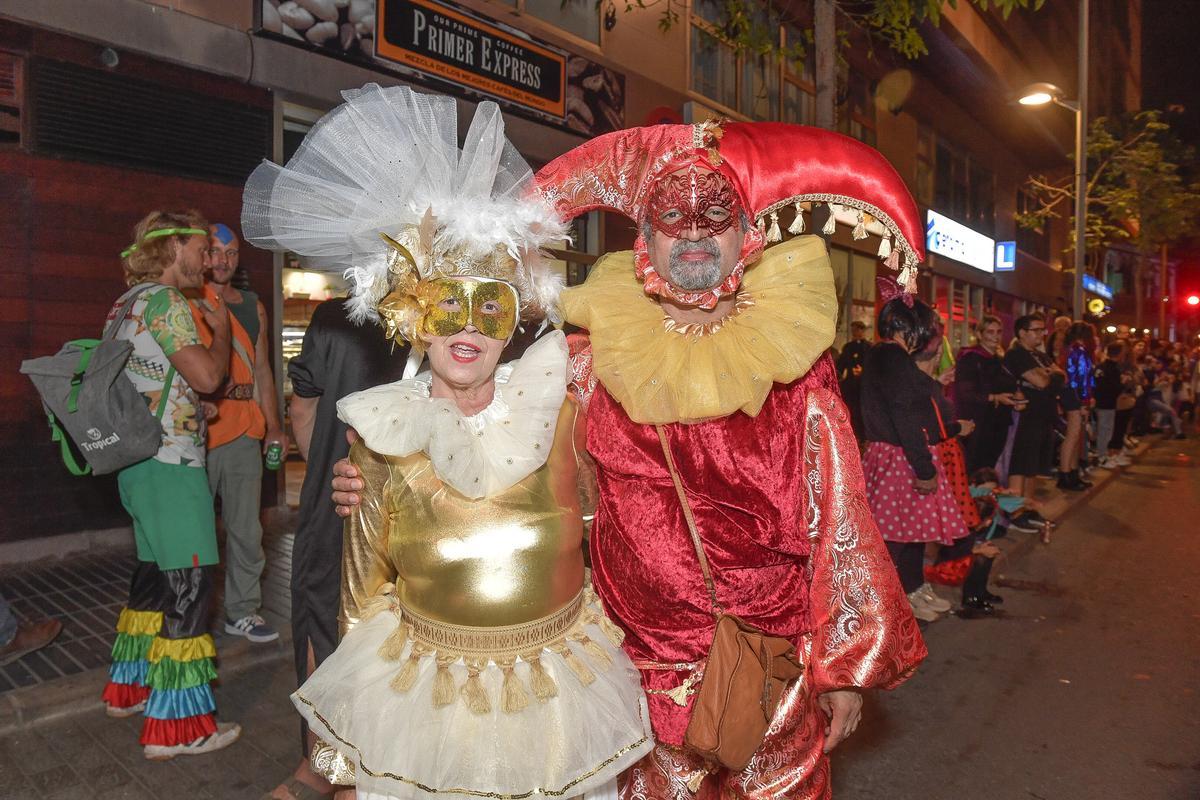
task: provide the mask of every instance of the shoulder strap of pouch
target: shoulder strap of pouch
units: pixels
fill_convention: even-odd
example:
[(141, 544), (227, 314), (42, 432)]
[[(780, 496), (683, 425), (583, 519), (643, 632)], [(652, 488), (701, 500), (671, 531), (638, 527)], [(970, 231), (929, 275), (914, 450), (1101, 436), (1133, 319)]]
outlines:
[(709, 566), (695, 522), (694, 517), (667, 441), (664, 429), (661, 425), (654, 425), (656, 430), (677, 495), (681, 504), (682, 509), (708, 592), (711, 605), (715, 616), (719, 617), (725, 613), (717, 597)]

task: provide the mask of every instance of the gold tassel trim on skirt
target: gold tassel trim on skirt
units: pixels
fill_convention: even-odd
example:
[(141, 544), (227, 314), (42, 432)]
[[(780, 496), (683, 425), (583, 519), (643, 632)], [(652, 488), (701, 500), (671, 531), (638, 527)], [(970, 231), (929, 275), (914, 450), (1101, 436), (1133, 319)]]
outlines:
[[(542, 703), (558, 696), (558, 685), (542, 663), (547, 652), (556, 654), (585, 687), (597, 680), (595, 670), (606, 670), (613, 664), (613, 656), (586, 631), (592, 625), (615, 647), (621, 644), (625, 633), (606, 616), (592, 590), (586, 589), (553, 615), (527, 623), (499, 628), (475, 628), (437, 622), (401, 606), (390, 593), (390, 605), (375, 598), (376, 613), (389, 608), (396, 613), (397, 625), (377, 648), (380, 658), (390, 662), (404, 662), (389, 684), (397, 693), (408, 693), (416, 683), (422, 659), (433, 657), (437, 661), (432, 688), (432, 706), (443, 709), (460, 699), (474, 714), (487, 715), (497, 705), (504, 713), (518, 713), (529, 706), (531, 696)], [(498, 698), (491, 698), (482, 673), (494, 664), (503, 674)], [(459, 686), (451, 667), (461, 663), (466, 669), (467, 679)], [(528, 683), (519, 672), (520, 661), (528, 665)]]

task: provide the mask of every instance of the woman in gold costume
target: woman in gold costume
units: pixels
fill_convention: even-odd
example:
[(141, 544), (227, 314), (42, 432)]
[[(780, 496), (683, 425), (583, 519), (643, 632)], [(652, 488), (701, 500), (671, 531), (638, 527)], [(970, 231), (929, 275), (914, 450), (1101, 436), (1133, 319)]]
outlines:
[[(481, 103), (462, 151), (457, 149), (454, 100), (370, 86), (345, 95), (347, 101), (315, 127), (287, 168), (264, 163), (248, 182), (243, 226), (254, 243), (297, 252), (349, 270), (355, 316), (380, 322), (387, 336), (411, 342), (414, 353), (404, 380), (351, 395), (338, 402), (339, 416), (360, 433), (350, 457), (364, 475), (363, 503), (345, 527), (340, 646), (292, 697), (320, 741), (313, 764), (335, 784), (354, 784), (358, 798), (615, 796), (615, 777), (652, 748), (646, 706), (636, 671), (619, 646), (621, 635), (584, 583), (575, 400), (567, 396), (567, 346), (558, 330), (535, 342), (519, 361), (497, 366), (501, 352), (521, 322), (552, 313), (556, 286), (537, 248), (565, 236), (552, 210), (529, 197), (530, 169), (506, 140), (498, 107)], [(431, 370), (414, 375), (426, 354)]]

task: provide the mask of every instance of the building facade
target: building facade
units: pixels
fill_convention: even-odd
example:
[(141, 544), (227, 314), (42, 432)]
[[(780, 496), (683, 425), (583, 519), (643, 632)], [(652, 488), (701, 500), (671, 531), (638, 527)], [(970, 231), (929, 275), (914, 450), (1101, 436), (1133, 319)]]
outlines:
[[(152, 207), (192, 207), (236, 227), (242, 181), (262, 158), (285, 161), (320, 115), (338, 103), (341, 91), (375, 81), (458, 97), (463, 121), (476, 101), (495, 98), (504, 107), (509, 137), (535, 168), (595, 134), (644, 124), (699, 121), (713, 115), (811, 124), (816, 116), (812, 58), (794, 64), (771, 56), (739, 55), (722, 38), (717, 0), (674, 4), (680, 18), (663, 32), (660, 5), (626, 12), (623, 4), (590, 0), (272, 0), (0, 0), (0, 261), (7, 280), (0, 284), (0, 462), (5, 472), (1, 542), (126, 525), (113, 481), (69, 478), (42, 426), (45, 420), (32, 387), (17, 371), (20, 360), (52, 352), (67, 339), (94, 336), (122, 284), (118, 257), (136, 220)], [(955, 224), (995, 244), (1009, 241), (1012, 270), (996, 272), (994, 259), (944, 248), (932, 255), (920, 289), (946, 317), (954, 345), (966, 344), (971, 322), (987, 309), (1009, 319), (1031, 308), (1065, 307), (1070, 276), (1062, 271), (1066, 230), (1018, 231), (1012, 216), (1027, 200), (1021, 188), (1028, 174), (1067, 169), (1072, 120), (1060, 110), (1025, 111), (1012, 104), (1013, 93), (1032, 80), (1075, 86), (1075, 19), (1067, 2), (1004, 19), (963, 2), (924, 32), (930, 54), (910, 63), (852, 41), (839, 77), (838, 128), (879, 148), (905, 177), (935, 233), (954, 241)], [(316, 302), (344, 290), (338, 277), (306, 271), (301, 260), (246, 248), (241, 251), (250, 282), (269, 308), (279, 381)], [(1094, 0), (1092, 47), (1091, 97), (1094, 115), (1140, 106), (1140, 3)], [(855, 242), (841, 229), (829, 242), (843, 307), (838, 345), (854, 319), (872, 322), (876, 311), (874, 242)], [(599, 253), (630, 246), (635, 235), (628, 221), (595, 213), (578, 222), (573, 248), (557, 254), (568, 282), (578, 282)], [(781, 45), (801, 40), (803, 19), (777, 30)], [(266, 503), (282, 496), (282, 484), (267, 484)]]

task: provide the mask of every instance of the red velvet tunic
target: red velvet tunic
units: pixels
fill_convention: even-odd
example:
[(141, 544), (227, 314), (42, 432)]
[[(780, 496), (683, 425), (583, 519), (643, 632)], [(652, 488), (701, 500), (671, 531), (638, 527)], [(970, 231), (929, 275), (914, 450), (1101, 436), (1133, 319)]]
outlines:
[[(665, 432), (709, 559), (719, 599), (727, 611), (772, 634), (811, 641), (810, 684), (816, 694), (847, 687), (892, 686), (904, 678), (927, 653), (867, 505), (857, 449), (828, 357), (824, 357), (802, 378), (789, 385), (776, 385), (756, 418), (740, 413), (704, 423), (666, 425)], [(596, 386), (588, 408), (587, 449), (596, 460), (599, 498), (591, 535), (592, 582), (609, 612), (627, 632), (626, 649), (635, 662), (697, 662), (705, 657), (715, 625), (699, 565), (654, 426), (635, 424), (600, 384)], [(690, 712), (662, 694), (649, 694), (652, 723), (659, 742), (680, 745)], [(686, 672), (646, 669), (641, 673), (647, 690), (678, 687)]]

